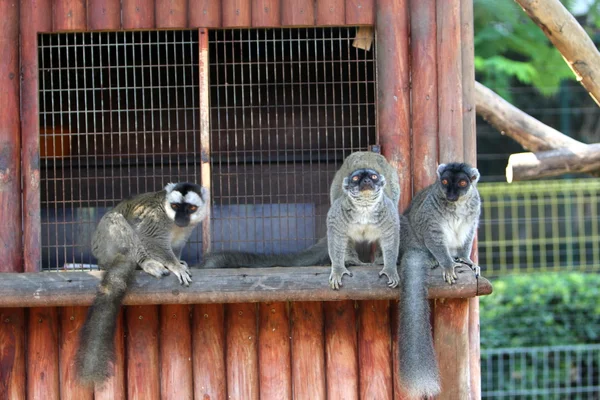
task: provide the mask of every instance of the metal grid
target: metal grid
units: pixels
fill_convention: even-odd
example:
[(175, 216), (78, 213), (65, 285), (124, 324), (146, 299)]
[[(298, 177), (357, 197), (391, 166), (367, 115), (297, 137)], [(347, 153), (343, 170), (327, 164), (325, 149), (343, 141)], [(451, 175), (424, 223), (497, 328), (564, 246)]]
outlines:
[(368, 51), (353, 47), (357, 28), (313, 28), (281, 29), (224, 30), (210, 32), (209, 41), (211, 113), (211, 157), (213, 201), (212, 244), (214, 250), (231, 249), (273, 253), (294, 251), (306, 247), (325, 235), (325, 216), (329, 206), (329, 185), (336, 170), (347, 155), (354, 151), (364, 150), (377, 143), (375, 105), (376, 90), (375, 45)]
[(588, 271), (600, 271), (600, 232), (598, 215), (600, 215), (600, 182), (595, 179), (580, 179), (531, 182), (503, 183), (486, 183), (478, 186), (482, 199), (482, 214), (479, 231), (479, 242), (478, 246), (480, 263), (485, 269), (484, 273), (488, 276), (510, 273), (563, 271), (567, 270)]
[[(121, 199), (143, 192), (159, 190), (168, 182), (185, 180), (195, 182), (199, 180), (199, 152), (198, 31), (137, 31), (133, 32), (116, 32), (41, 34), (39, 38), (39, 61), (42, 249), (42, 264), (44, 269), (60, 269), (66, 264), (72, 264), (77, 268), (84, 268), (95, 262), (90, 251), (91, 235), (99, 218)], [(200, 236), (197, 232), (184, 253), (184, 258), (193, 262), (200, 258)]]

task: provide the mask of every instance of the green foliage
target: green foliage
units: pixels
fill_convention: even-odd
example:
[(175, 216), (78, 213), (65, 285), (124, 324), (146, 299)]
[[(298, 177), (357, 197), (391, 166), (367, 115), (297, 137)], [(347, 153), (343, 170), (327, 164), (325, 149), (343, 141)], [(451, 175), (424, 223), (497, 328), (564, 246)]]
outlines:
[(598, 343), (600, 335), (600, 274), (568, 273), (554, 273), (540, 274), (514, 275), (493, 280), (494, 291), (492, 295), (481, 298), (480, 324), (481, 328), (481, 347), (486, 349), (504, 347), (519, 347), (570, 344)]
[[(511, 96), (507, 89), (517, 80), (523, 84), (532, 85), (545, 95), (552, 95), (558, 91), (560, 82), (564, 79), (576, 79), (556, 48), (552, 45), (538, 26), (536, 26), (515, 1), (474, 0), (475, 58), (475, 66), (479, 79), (483, 84), (492, 88), (509, 101)], [(599, 0), (595, 0), (586, 21), (595, 26), (595, 22), (600, 22), (598, 7)], [(575, 1), (562, 1), (568, 9)]]

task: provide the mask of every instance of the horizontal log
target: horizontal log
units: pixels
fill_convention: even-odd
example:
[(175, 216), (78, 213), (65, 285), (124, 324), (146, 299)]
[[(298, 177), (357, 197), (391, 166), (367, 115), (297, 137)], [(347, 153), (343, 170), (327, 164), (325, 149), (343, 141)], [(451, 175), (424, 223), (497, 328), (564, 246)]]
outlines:
[[(331, 290), (328, 285), (329, 267), (302, 267), (298, 268), (235, 269), (193, 269), (193, 283), (188, 287), (180, 286), (174, 275), (159, 280), (141, 271), (137, 271), (130, 289), (124, 300), (125, 305), (220, 303), (280, 301), (312, 301), (398, 299), (399, 289), (387, 288), (385, 277), (378, 277), (379, 267), (350, 267), (353, 277), (345, 277), (342, 289), (337, 291)], [(0, 307), (19, 307), (91, 305), (103, 271), (80, 272), (2, 273), (0, 280)], [(493, 291), (490, 282), (481, 276), (477, 280), (471, 270), (462, 267), (457, 270), (459, 277), (457, 283), (451, 286), (444, 282), (438, 269), (432, 272), (428, 282), (430, 298), (465, 298), (489, 294)]]
[(590, 173), (597, 174), (600, 169), (600, 143), (585, 146), (582, 148), (566, 148), (536, 153), (522, 153), (512, 154), (509, 158), (506, 170), (506, 176), (507, 182), (545, 178), (573, 173)]

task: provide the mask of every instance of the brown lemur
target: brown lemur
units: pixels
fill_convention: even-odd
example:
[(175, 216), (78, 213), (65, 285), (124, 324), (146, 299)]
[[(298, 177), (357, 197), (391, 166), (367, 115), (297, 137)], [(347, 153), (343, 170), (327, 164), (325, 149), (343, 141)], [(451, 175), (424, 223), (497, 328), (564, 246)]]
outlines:
[(178, 278), (180, 283), (187, 286), (191, 281), (191, 274), (186, 262), (180, 260), (181, 252), (193, 230), (206, 217), (209, 204), (209, 197), (207, 189), (192, 183), (170, 183), (161, 191), (142, 194), (121, 202), (102, 217), (92, 237), (92, 252), (98, 261), (99, 268), (106, 271), (81, 331), (79, 348), (76, 357), (77, 369), (80, 380), (85, 383), (103, 383), (110, 375), (110, 363), (114, 358), (114, 337), (119, 309), (135, 270), (138, 266), (147, 273), (159, 278), (172, 272)]
[(377, 242), (382, 251), (384, 267), (379, 274), (387, 276), (389, 287), (398, 286), (397, 258), (399, 246), (399, 221), (398, 204), (400, 196), (400, 186), (397, 171), (382, 155), (372, 152), (356, 152), (349, 155), (334, 176), (330, 189), (331, 206), (327, 218), (327, 237), (320, 240), (314, 245), (297, 253), (278, 255), (269, 255), (241, 252), (217, 252), (206, 255), (203, 268), (244, 267), (302, 266), (333, 264), (329, 280), (331, 288), (338, 289), (342, 284), (342, 276), (351, 274), (345, 265), (364, 265), (359, 259), (355, 247), (357, 242)]
[(458, 278), (454, 268), (460, 265), (467, 265), (473, 269), (478, 277), (480, 268), (471, 261), (470, 256), (480, 214), (480, 199), (476, 186), (480, 176), (477, 169), (465, 163), (450, 163), (438, 165), (436, 182), (417, 193), (401, 217), (400, 258), (400, 281), (401, 293), (399, 311), (399, 337), (400, 377), (401, 381), (410, 394), (415, 397), (432, 396), (440, 392), (439, 375), (433, 344), (429, 305), (427, 298), (427, 278), (430, 270), (435, 267), (441, 267), (443, 279), (451, 285)]

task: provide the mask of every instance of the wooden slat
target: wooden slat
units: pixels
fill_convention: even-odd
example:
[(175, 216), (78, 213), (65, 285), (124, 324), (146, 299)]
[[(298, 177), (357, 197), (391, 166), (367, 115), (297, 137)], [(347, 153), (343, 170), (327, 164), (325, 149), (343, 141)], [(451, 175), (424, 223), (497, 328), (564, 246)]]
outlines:
[(252, 0), (252, 28), (267, 27), (276, 27), (280, 26), (280, 0)]
[(361, 301), (359, 305), (358, 343), (359, 371), (360, 399), (393, 399), (392, 361), (391, 346), (391, 337), (389, 311), (389, 301)]
[[(309, 301), (354, 299), (359, 300), (385, 300), (398, 299), (401, 294), (398, 289), (389, 289), (383, 278), (379, 278), (376, 269), (372, 267), (349, 267), (354, 276), (344, 281), (344, 290), (333, 291), (328, 286), (329, 267), (305, 267), (301, 268), (284, 268), (193, 270), (194, 279), (189, 287), (182, 287), (174, 276), (159, 279), (137, 270), (124, 302), (129, 305), (160, 304), (181, 304), (280, 301)], [(91, 305), (103, 272), (86, 272), (10, 273), (3, 274), (0, 283), (0, 307), (62, 306), (71, 305)], [(430, 274), (428, 285), (430, 298), (463, 298), (489, 294), (492, 290), (490, 283), (484, 278), (476, 279), (469, 267), (461, 267), (456, 270), (461, 277), (455, 285), (449, 285), (443, 281), (440, 274)]]
[(311, 26), (315, 24), (314, 11), (314, 5), (312, 0), (287, 0), (281, 2), (281, 26)]
[(153, 0), (122, 0), (121, 4), (122, 6), (122, 23), (123, 29), (150, 29), (155, 27), (155, 4)]
[(155, 0), (155, 8), (156, 28), (177, 28), (182, 29), (187, 27), (187, 18), (188, 4), (187, 0)]
[(436, 11), (436, 0), (411, 0), (410, 4), (411, 32), (412, 105), (413, 157), (413, 183), (415, 192), (434, 182), (437, 178), (438, 138), (438, 108), (437, 85), (437, 61), (436, 52), (437, 48)]
[(19, 118), (20, 106), (19, 26), (19, 1), (13, 0), (0, 2), (0, 13), (2, 20), (0, 24), (0, 111), (0, 165), (0, 218), (2, 225), (0, 232), (0, 242), (2, 246), (0, 253), (0, 272), (16, 272), (23, 271), (21, 249), (21, 212), (20, 131), (20, 122)]
[(373, 25), (375, 22), (375, 0), (346, 0), (345, 5), (345, 21), (347, 25)]
[(436, 355), (439, 363), (441, 383), (441, 391), (437, 398), (450, 400), (461, 399), (468, 399), (470, 394), (469, 360), (468, 325), (468, 299), (438, 299), (436, 302), (434, 318), (434, 340)]
[(86, 30), (87, 24), (87, 13), (86, 8), (87, 4), (86, 0), (53, 0), (53, 32), (68, 31), (81, 31)]
[(115, 333), (115, 360), (113, 364), (112, 376), (107, 381), (100, 385), (96, 385), (95, 389), (94, 400), (126, 400), (125, 373), (125, 340), (124, 317), (124, 311), (122, 309), (117, 318), (117, 323)]
[(292, 365), (293, 399), (326, 399), (326, 385), (325, 364), (323, 307), (321, 302), (293, 302), (290, 310), (292, 351)]
[(189, 28), (190, 27), (195, 28), (204, 27), (209, 28), (221, 26), (221, 0), (188, 0)]
[(316, 24), (320, 26), (335, 25), (341, 26), (345, 24), (346, 9), (345, 8), (346, 3), (345, 0), (316, 0)]
[(281, 400), (292, 399), (291, 378), (290, 328), (286, 302), (269, 302), (259, 304), (259, 325), (258, 338), (259, 376), (260, 398), (264, 400)]
[[(210, 90), (209, 85), (209, 67), (208, 31), (204, 28), (199, 29), (199, 84), (200, 106), (200, 145), (201, 163), (200, 167), (201, 175), (201, 182), (202, 186), (208, 189), (209, 193), (212, 193), (211, 186), (211, 171), (210, 156), (211, 152), (210, 143), (210, 111), (209, 94)], [(203, 254), (210, 252), (212, 240), (211, 237), (211, 207), (208, 207), (206, 216), (202, 222), (202, 248)]]
[(257, 323), (256, 304), (248, 303), (227, 304), (226, 311), (227, 385), (228, 398), (235, 399), (259, 400), (259, 378), (257, 348)]
[(391, 164), (398, 169), (401, 186), (400, 210), (408, 206), (412, 186), (410, 174), (410, 94), (409, 71), (408, 26), (408, 7), (407, 0), (382, 0), (377, 2), (376, 16), (377, 32), (378, 106), (377, 110), (379, 139), (382, 149), (382, 153)]
[(222, 25), (224, 28), (243, 27), (251, 27), (251, 0), (222, 0)]
[(88, 28), (91, 30), (118, 30), (121, 26), (121, 4), (120, 0), (88, 0), (88, 5), (87, 9), (88, 15)]
[(33, 308), (29, 310), (29, 316), (27, 342), (27, 400), (56, 400), (60, 399), (59, 384), (58, 336), (58, 314), (56, 308)]
[(134, 306), (126, 308), (127, 340), (127, 380), (128, 398), (133, 399), (156, 400), (160, 399), (159, 351), (158, 335), (159, 331), (158, 306)]
[(26, 374), (25, 365), (25, 310), (21, 308), (0, 308), (0, 399), (25, 400), (25, 389), (26, 385), (25, 378)]
[(59, 361), (60, 383), (60, 396), (62, 400), (80, 400), (93, 399), (93, 387), (79, 385), (75, 363), (75, 356), (79, 343), (79, 332), (85, 321), (87, 311), (87, 307), (70, 306), (59, 310), (60, 331), (59, 340)]
[(37, 32), (50, 32), (52, 28), (52, 0), (23, 0), (21, 4), (20, 24), (22, 85), (21, 120), (23, 180), (23, 204), (26, 211), (23, 215), (23, 236), (24, 270), (28, 272), (36, 272), (40, 270), (41, 264), (40, 250), (41, 244), (40, 191), (39, 122), (38, 67), (38, 53)]
[(392, 336), (392, 365), (394, 400), (410, 400), (410, 397), (405, 389), (402, 387), (399, 375), (400, 364), (399, 351), (399, 341), (401, 338), (402, 333), (399, 327), (400, 314), (399, 301), (392, 301), (390, 307), (390, 320)]
[(161, 395), (161, 400), (178, 400), (193, 399), (192, 350), (191, 336), (190, 311), (190, 305), (164, 305), (160, 307), (160, 331)]
[(326, 361), (327, 399), (344, 399), (349, 400), (358, 399), (358, 387), (359, 383), (358, 376), (357, 350), (356, 317), (354, 301), (342, 301), (338, 302), (324, 302), (324, 308)]
[(227, 396), (226, 388), (225, 359), (224, 304), (196, 304), (193, 310), (193, 360), (194, 382), (194, 398), (199, 399), (225, 400)]

